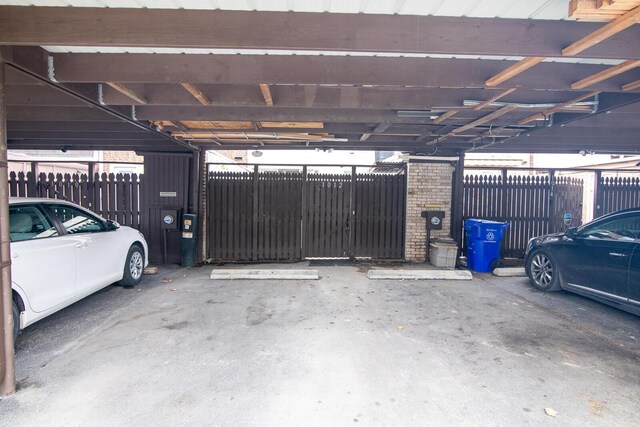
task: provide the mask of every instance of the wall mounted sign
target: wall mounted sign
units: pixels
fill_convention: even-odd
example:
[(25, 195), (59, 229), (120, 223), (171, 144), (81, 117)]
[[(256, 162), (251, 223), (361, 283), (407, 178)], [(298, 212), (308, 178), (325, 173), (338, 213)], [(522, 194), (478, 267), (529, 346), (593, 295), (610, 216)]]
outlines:
[(563, 221), (565, 225), (569, 226), (571, 224), (572, 220), (572, 214), (566, 213), (568, 214), (564, 214)]
[(162, 190), (159, 194), (160, 197), (177, 197), (177, 192), (162, 192)]

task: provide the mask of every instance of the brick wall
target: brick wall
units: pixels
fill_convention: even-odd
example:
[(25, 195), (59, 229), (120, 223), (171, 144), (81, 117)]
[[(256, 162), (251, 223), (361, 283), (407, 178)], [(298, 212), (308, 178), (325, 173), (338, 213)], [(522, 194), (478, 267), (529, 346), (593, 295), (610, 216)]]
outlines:
[(450, 237), (452, 181), (452, 174), (455, 168), (450, 162), (436, 163), (419, 163), (410, 161), (407, 170), (407, 197), (405, 257), (407, 261), (423, 262), (425, 260), (426, 226), (425, 220), (421, 216), (422, 210), (441, 210), (445, 212), (445, 216), (442, 226), (442, 230), (436, 230), (431, 233), (431, 237)]

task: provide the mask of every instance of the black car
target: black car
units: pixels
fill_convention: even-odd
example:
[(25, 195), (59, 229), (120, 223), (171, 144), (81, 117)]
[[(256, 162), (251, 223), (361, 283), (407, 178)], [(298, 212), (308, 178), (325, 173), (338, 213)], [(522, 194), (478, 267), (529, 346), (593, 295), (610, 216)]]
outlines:
[(635, 314), (640, 316), (640, 208), (634, 208), (605, 215), (578, 228), (568, 228), (566, 232), (546, 235), (531, 239), (528, 244), (525, 257), (525, 268), (533, 286), (541, 291), (553, 291), (566, 290), (586, 296)]

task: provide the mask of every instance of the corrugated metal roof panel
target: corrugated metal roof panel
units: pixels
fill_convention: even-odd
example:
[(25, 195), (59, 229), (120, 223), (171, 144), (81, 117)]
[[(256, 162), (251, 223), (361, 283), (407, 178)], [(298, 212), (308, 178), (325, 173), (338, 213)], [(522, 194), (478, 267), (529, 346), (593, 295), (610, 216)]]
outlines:
[[(87, 47), (53, 46), (42, 46), (48, 51), (54, 53), (135, 53), (158, 54), (208, 54), (225, 55), (284, 55), (317, 56), (321, 55), (330, 56), (363, 56), (394, 57), (421, 58), (466, 59), (499, 60), (505, 60), (516, 61), (524, 58), (521, 56), (503, 56), (469, 55), (426, 54), (408, 53), (378, 52), (336, 51), (278, 50), (246, 49), (196, 49), (162, 48), (120, 47)], [(584, 59), (573, 57), (563, 57), (561, 58), (548, 58), (543, 62), (554, 62), (577, 63), (609, 65), (618, 65), (623, 60), (589, 59)]]

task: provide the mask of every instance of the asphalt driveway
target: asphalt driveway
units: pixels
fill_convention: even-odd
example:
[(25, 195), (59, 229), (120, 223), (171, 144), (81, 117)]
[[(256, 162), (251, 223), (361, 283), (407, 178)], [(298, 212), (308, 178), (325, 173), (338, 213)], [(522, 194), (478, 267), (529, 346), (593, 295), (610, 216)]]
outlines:
[(516, 424), (607, 425), (640, 425), (640, 318), (568, 293), (545, 294), (533, 290), (523, 278), (499, 278), (482, 274), (467, 282), (368, 281), (365, 266), (319, 267), (320, 281), (210, 281), (210, 268), (161, 270), (159, 275), (146, 277), (137, 290), (111, 287), (27, 329), (17, 342), (17, 369), (21, 389), (13, 396), (0, 401), (0, 424), (5, 425), (421, 425), (512, 425)]

